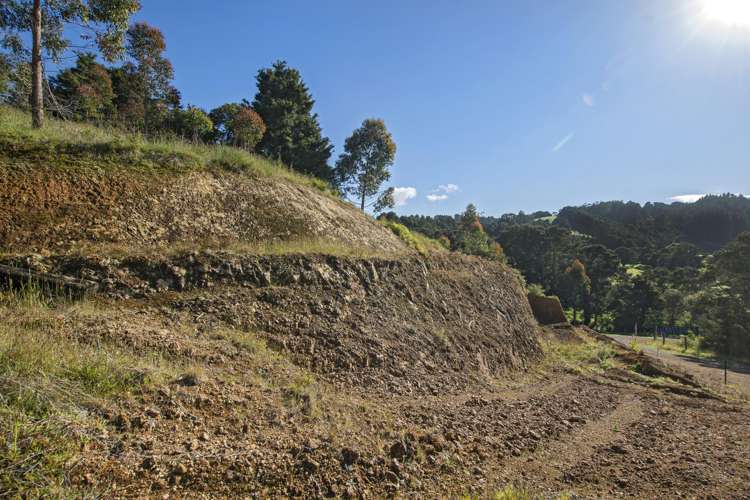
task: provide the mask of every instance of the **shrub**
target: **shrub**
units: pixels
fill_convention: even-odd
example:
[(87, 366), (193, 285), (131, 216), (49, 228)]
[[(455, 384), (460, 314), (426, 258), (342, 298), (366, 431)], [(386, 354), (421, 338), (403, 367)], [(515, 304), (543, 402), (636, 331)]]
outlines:
[(408, 246), (423, 255), (427, 255), (433, 252), (445, 251), (445, 247), (437, 241), (427, 237), (419, 233), (410, 231), (407, 227), (403, 225), (385, 218), (380, 218), (379, 221), (382, 225), (388, 228)]

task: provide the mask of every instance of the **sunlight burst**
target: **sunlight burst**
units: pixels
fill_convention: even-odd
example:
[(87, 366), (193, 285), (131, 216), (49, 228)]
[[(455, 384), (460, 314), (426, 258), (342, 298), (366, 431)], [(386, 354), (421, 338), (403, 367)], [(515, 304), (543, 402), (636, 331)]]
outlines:
[(703, 0), (703, 15), (708, 19), (722, 22), (729, 25), (750, 27), (750, 0)]

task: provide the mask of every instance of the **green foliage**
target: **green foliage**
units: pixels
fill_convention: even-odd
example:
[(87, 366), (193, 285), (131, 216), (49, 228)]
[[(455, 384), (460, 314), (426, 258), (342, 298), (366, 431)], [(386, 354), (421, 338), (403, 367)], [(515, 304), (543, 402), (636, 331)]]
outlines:
[(693, 244), (681, 242), (677, 242), (669, 245), (660, 250), (656, 256), (656, 265), (669, 269), (689, 267), (695, 268), (700, 266), (702, 260), (699, 248)]
[(233, 144), (249, 151), (253, 151), (264, 135), (267, 128), (260, 115), (249, 107), (242, 106), (234, 115), (227, 125), (231, 132)]
[(75, 120), (101, 122), (112, 117), (114, 112), (114, 95), (111, 78), (108, 71), (104, 66), (96, 62), (96, 57), (93, 53), (78, 54), (76, 66), (61, 71), (51, 82), (52, 88), (56, 98), (63, 107), (62, 114), (68, 115)]
[(543, 286), (539, 284), (534, 283), (531, 283), (527, 284), (527, 293), (534, 296), (542, 297), (546, 296), (546, 293)]
[(444, 251), (444, 247), (436, 241), (418, 233), (411, 231), (403, 225), (382, 217), (377, 220), (384, 226), (388, 228), (408, 246), (423, 255), (427, 255), (431, 253)]
[(591, 290), (591, 281), (582, 262), (578, 259), (574, 259), (564, 272), (561, 284), (561, 288), (565, 302), (572, 308), (573, 316), (573, 323), (577, 322), (577, 311), (583, 308), (585, 304), (589, 301)]
[(490, 238), (485, 231), (481, 223), (477, 209), (473, 204), (469, 204), (466, 209), (459, 217), (459, 228), (455, 241), (456, 249), (464, 253), (471, 255), (476, 255), (501, 261), (505, 261), (504, 251), (501, 245)]
[(252, 109), (246, 100), (241, 103), (227, 103), (216, 108), (209, 113), (213, 126), (212, 140), (221, 144), (234, 145), (252, 152), (263, 137), (267, 128), (260, 115)]
[(242, 103), (226, 103), (209, 111), (209, 117), (213, 124), (212, 141), (221, 144), (230, 145), (235, 143), (233, 127), (231, 125), (234, 118), (242, 107)]
[[(363, 211), (366, 206), (367, 200), (379, 193), (381, 185), (391, 177), (389, 169), (395, 161), (396, 145), (391, 135), (387, 130), (384, 121), (379, 119), (365, 119), (362, 124), (345, 142), (344, 151), (339, 157), (334, 174), (337, 183), (345, 193), (354, 196)], [(393, 206), (392, 190), (376, 201), (379, 211)]]
[(614, 316), (613, 325), (615, 331), (632, 332), (637, 324), (639, 331), (643, 331), (648, 327), (652, 327), (657, 325), (648, 325), (646, 320), (650, 313), (660, 308), (660, 296), (653, 281), (647, 276), (640, 275), (632, 277), (626, 275), (620, 276), (610, 292), (610, 309)]
[(132, 76), (137, 79), (136, 88), (143, 94), (130, 96), (130, 100), (141, 101), (139, 107), (142, 111), (142, 125), (144, 133), (149, 134), (160, 128), (159, 124), (166, 120), (169, 110), (175, 110), (179, 105), (179, 94), (170, 83), (174, 75), (174, 71), (171, 63), (163, 54), (166, 49), (166, 43), (163, 35), (159, 29), (142, 22), (131, 25), (127, 32), (126, 52), (133, 64)]
[[(88, 35), (87, 39), (92, 41), (106, 60), (112, 61), (122, 53), (124, 36), (131, 15), (140, 8), (140, 2), (136, 0), (60, 0), (42, 2), (42, 47), (52, 59), (57, 61), (72, 44), (66, 37), (66, 26), (76, 26), (85, 30)], [(6, 43), (20, 33), (31, 32), (33, 3), (26, 0), (4, 0), (2, 8), (4, 37), (2, 41)]]
[(185, 139), (195, 142), (207, 137), (213, 129), (213, 125), (208, 115), (197, 107), (189, 106), (185, 109), (175, 109), (172, 114), (173, 128), (177, 135)]
[(669, 288), (662, 292), (662, 301), (664, 305), (664, 308), (669, 326), (675, 326), (677, 318), (682, 311), (684, 306), (684, 301), (682, 292), (673, 288)]
[(611, 284), (611, 279), (618, 271), (620, 267), (620, 260), (616, 253), (602, 245), (595, 244), (583, 246), (579, 252), (580, 260), (585, 267), (586, 273), (590, 280), (590, 293), (584, 297), (583, 311), (585, 324), (590, 324), (593, 318), (595, 324), (608, 308), (607, 297)]
[(256, 76), (258, 90), (251, 107), (261, 116), (267, 128), (266, 132), (258, 146), (258, 151), (267, 157), (279, 160), (297, 171), (327, 180), (332, 179), (332, 170), (327, 163), (333, 148), (328, 138), (323, 136), (316, 114), (312, 112), (314, 101), (298, 70), (291, 68), (283, 61), (278, 61), (270, 68), (261, 69)]
[(717, 254), (713, 263), (712, 268), (719, 279), (733, 288), (736, 292), (742, 296), (746, 304), (750, 304), (750, 232), (744, 232)]

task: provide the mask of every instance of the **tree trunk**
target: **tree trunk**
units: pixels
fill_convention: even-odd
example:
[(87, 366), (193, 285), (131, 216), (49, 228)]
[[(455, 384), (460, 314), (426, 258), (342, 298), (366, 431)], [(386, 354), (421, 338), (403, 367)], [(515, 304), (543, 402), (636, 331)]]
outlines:
[(41, 39), (42, 23), (41, 0), (34, 0), (33, 9), (32, 42), (32, 93), (31, 97), (32, 115), (32, 127), (37, 129), (43, 127), (44, 109), (42, 83)]
[(361, 196), (361, 210), (364, 211), (365, 207), (365, 196), (364, 191)]

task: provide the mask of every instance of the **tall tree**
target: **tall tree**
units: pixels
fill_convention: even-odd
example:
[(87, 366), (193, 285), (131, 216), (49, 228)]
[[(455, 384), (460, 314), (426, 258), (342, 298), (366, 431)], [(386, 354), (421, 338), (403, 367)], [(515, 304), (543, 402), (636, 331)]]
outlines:
[(142, 109), (143, 129), (146, 134), (151, 132), (152, 125), (151, 121), (157, 121), (159, 114), (163, 115), (167, 108), (173, 109), (179, 107), (179, 99), (177, 91), (170, 83), (174, 75), (173, 67), (171, 63), (164, 55), (166, 44), (163, 34), (159, 29), (142, 22), (133, 25), (128, 29), (126, 49), (128, 55), (135, 64), (135, 68), (142, 92)]
[[(384, 121), (379, 119), (366, 119), (358, 129), (345, 141), (344, 152), (340, 156), (337, 162), (335, 172), (335, 179), (345, 193), (353, 195), (364, 212), (368, 199), (378, 195), (382, 184), (390, 178), (390, 173), (389, 169), (395, 161), (396, 145), (391, 135), (387, 130)], [(383, 203), (379, 203), (379, 208), (384, 208)]]
[(208, 115), (202, 110), (193, 106), (189, 106), (184, 109), (175, 109), (172, 111), (171, 124), (171, 129), (178, 135), (183, 138), (195, 142), (209, 140), (213, 126), (212, 122)]
[(331, 181), (333, 172), (328, 163), (333, 147), (328, 138), (323, 136), (316, 114), (312, 112), (314, 101), (298, 70), (291, 68), (283, 61), (278, 61), (270, 68), (261, 69), (256, 76), (258, 90), (251, 107), (261, 116), (267, 127), (266, 133), (258, 146), (259, 152), (268, 157), (280, 160), (295, 170)]
[(100, 121), (106, 118), (110, 118), (114, 110), (113, 102), (114, 96), (110, 74), (104, 66), (96, 62), (96, 57), (93, 53), (78, 54), (76, 65), (60, 72), (52, 81), (52, 88), (57, 98), (64, 102), (74, 118), (86, 121)]
[(224, 104), (212, 110), (209, 115), (213, 123), (213, 141), (220, 144), (233, 145), (253, 152), (265, 133), (266, 126), (260, 115), (251, 108), (248, 101), (244, 100), (240, 103), (230, 103)]
[(585, 324), (590, 324), (592, 319), (596, 321), (605, 310), (607, 305), (606, 298), (611, 285), (610, 279), (615, 275), (620, 266), (620, 261), (616, 253), (602, 245), (594, 244), (581, 248), (579, 255), (582, 262), (591, 281), (591, 292), (585, 302), (583, 310)]
[(666, 314), (669, 326), (675, 326), (678, 317), (683, 310), (684, 304), (683, 294), (678, 290), (671, 288), (667, 288), (662, 294), (662, 301), (664, 305), (664, 310)]
[(214, 142), (227, 145), (234, 143), (234, 135), (231, 125), (235, 117), (243, 106), (243, 103), (226, 103), (209, 111), (209, 117), (212, 121), (213, 125), (213, 130), (212, 134)]
[(122, 53), (124, 35), (130, 16), (141, 7), (138, 0), (4, 0), (1, 7), (4, 33), (3, 42), (22, 39), (18, 34), (31, 33), (31, 69), (32, 83), (31, 88), (32, 124), (36, 129), (43, 125), (44, 110), (43, 91), (43, 55), (45, 51), (56, 62), (72, 43), (65, 37), (67, 25), (75, 26), (80, 33), (82, 40), (91, 46), (97, 46), (105, 60), (112, 61)]
[(715, 272), (719, 278), (730, 286), (738, 293), (742, 296), (748, 307), (750, 308), (750, 232), (743, 232), (735, 240), (730, 243), (716, 255), (713, 265)]
[(242, 106), (228, 123), (228, 127), (231, 132), (232, 140), (232, 144), (236, 146), (252, 152), (265, 134), (267, 128), (260, 115), (248, 106)]
[(656, 325), (646, 325), (646, 320), (652, 312), (659, 309), (660, 296), (655, 285), (647, 274), (632, 276), (622, 273), (617, 279), (615, 286), (610, 290), (610, 310), (614, 314), (613, 325), (615, 331), (624, 332), (632, 332), (637, 324), (640, 331), (644, 331), (646, 327)]
[(584, 265), (580, 260), (576, 259), (565, 269), (563, 276), (562, 287), (564, 294), (563, 298), (566, 304), (572, 308), (573, 312), (573, 323), (577, 322), (577, 311), (583, 308), (591, 291), (591, 282)]

